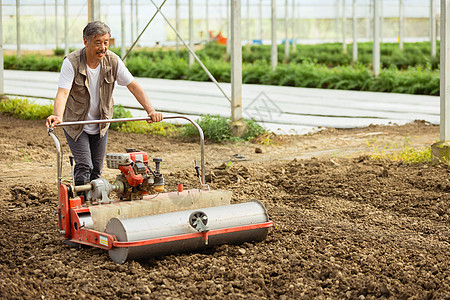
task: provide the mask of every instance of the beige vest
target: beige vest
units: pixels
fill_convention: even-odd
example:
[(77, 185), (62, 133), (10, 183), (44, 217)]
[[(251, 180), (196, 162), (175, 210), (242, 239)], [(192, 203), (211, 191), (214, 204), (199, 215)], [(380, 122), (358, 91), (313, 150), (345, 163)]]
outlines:
[[(87, 76), (86, 53), (86, 49), (82, 48), (71, 53), (67, 56), (74, 69), (74, 80), (67, 100), (63, 117), (63, 122), (80, 121), (86, 120), (90, 106), (90, 102), (89, 85)], [(106, 54), (101, 61), (101, 67), (99, 79), (100, 104), (99, 104), (101, 119), (111, 119), (113, 115), (113, 107), (114, 101), (112, 96), (117, 73), (118, 61), (118, 57), (108, 50)], [(76, 141), (83, 131), (83, 125), (78, 125), (74, 126), (67, 126), (63, 129)], [(104, 136), (110, 124), (105, 123), (100, 125), (100, 137)]]

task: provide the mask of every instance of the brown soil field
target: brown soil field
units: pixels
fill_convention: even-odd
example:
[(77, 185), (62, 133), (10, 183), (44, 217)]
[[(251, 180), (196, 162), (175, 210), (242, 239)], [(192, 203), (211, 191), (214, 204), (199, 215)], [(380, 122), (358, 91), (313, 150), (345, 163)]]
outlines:
[[(105, 251), (92, 248), (70, 249), (59, 236), (57, 226), (56, 154), (53, 142), (47, 134), (43, 121), (26, 121), (0, 115), (0, 272), (0, 298), (9, 299), (245, 299), (450, 299), (450, 167), (442, 164), (408, 164), (385, 160), (372, 160), (367, 154), (376, 151), (389, 151), (406, 143), (415, 147), (429, 147), (439, 136), (439, 127), (418, 121), (404, 126), (371, 126), (367, 128), (346, 130), (329, 129), (306, 136), (277, 136), (273, 145), (261, 145), (250, 143), (224, 144), (206, 143), (206, 166), (211, 188), (232, 190), (234, 203), (258, 199), (264, 203), (275, 225), (264, 242), (220, 246), (213, 249), (128, 262), (122, 265), (116, 265)], [(109, 136), (108, 152), (124, 152), (126, 146), (147, 151), (153, 157), (163, 157), (162, 171), (167, 183), (167, 191), (174, 191), (179, 182), (187, 188), (197, 187), (193, 159), (199, 160), (200, 150), (197, 141), (111, 132)], [(64, 153), (64, 175), (69, 177), (68, 148), (58, 127)], [(105, 169), (104, 176), (110, 180), (118, 171)]]

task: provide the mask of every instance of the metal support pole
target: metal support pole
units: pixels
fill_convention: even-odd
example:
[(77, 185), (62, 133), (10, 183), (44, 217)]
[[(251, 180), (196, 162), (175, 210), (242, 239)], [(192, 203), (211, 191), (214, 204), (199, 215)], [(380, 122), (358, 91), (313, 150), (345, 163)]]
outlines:
[(206, 41), (210, 41), (209, 28), (209, 9), (208, 0), (205, 0), (205, 8), (206, 12), (205, 19), (205, 26), (206, 28), (205, 33), (206, 37)]
[(292, 20), (291, 18), (292, 26), (292, 51), (295, 52), (297, 43), (296, 42), (296, 26), (297, 22), (296, 17), (296, 7), (295, 0), (292, 0)]
[(264, 0), (260, 0), (259, 5), (259, 36), (261, 41), (261, 45), (263, 42), (263, 18), (262, 1)]
[(380, 42), (383, 43), (384, 31), (384, 9), (383, 0), (380, 0), (379, 3), (379, 20), (380, 26), (379, 24), (380, 30), (379, 28), (380, 36)]
[(55, 49), (58, 49), (58, 0), (55, 0)]
[[(193, 0), (189, 0), (189, 45), (191, 49), (194, 49), (194, 27), (193, 8)], [(191, 67), (194, 63), (194, 58), (191, 52), (189, 55), (188, 61), (188, 65)]]
[(435, 7), (434, 0), (430, 0), (430, 34), (431, 52), (431, 56), (432, 58), (436, 57), (436, 20), (435, 16), (436, 12), (435, 11)]
[(68, 4), (68, 0), (64, 0), (64, 12), (65, 24), (64, 29), (65, 27), (65, 52), (64, 50), (65, 55), (68, 55), (69, 53), (69, 33), (68, 35), (69, 29), (69, 24), (68, 17), (69, 19)]
[(121, 58), (124, 59), (126, 53), (125, 38), (125, 0), (121, 0)]
[(20, 58), (21, 56), (21, 48), (20, 25), (20, 0), (16, 0), (16, 35), (17, 43), (16, 47), (17, 51), (17, 57)]
[(47, 49), (47, 9), (46, 0), (44, 0), (44, 35), (43, 33), (44, 37), (44, 48)]
[(379, 4), (379, 0), (372, 0), (374, 1), (373, 14), (373, 22), (374, 26), (373, 33), (373, 70), (374, 74), (377, 78), (380, 72), (380, 19), (379, 15), (380, 9)]
[(2, 28), (3, 30), (2, 21), (2, 0), (0, 0), (0, 96), (4, 94), (4, 69), (3, 50), (3, 41)]
[(138, 4), (139, 0), (136, 0), (135, 6), (136, 14), (135, 13), (136, 17), (136, 27), (135, 25), (136, 31), (136, 35), (138, 38), (139, 34), (139, 6)]
[(403, 50), (404, 42), (404, 15), (403, 4), (403, 0), (399, 0), (399, 49), (402, 50)]
[(250, 0), (247, 0), (246, 7), (247, 11), (246, 12), (246, 40), (247, 38), (246, 48), (249, 53), (250, 50), (250, 43), (251, 45), (250, 38), (250, 3), (249, 5)]
[(440, 43), (440, 63), (441, 67), (440, 78), (440, 142), (445, 142), (450, 140), (450, 123), (449, 119), (450, 115), (450, 89), (447, 87), (450, 87), (450, 24), (449, 20), (450, 14), (450, 0), (441, 0), (441, 19), (440, 36), (441, 34)]
[(231, 47), (230, 24), (230, 0), (227, 0), (226, 5), (226, 17), (227, 15), (226, 24), (227, 30), (226, 34), (227, 38), (226, 45), (226, 53), (229, 54), (230, 54)]
[[(175, 25), (176, 31), (179, 31), (179, 22), (180, 24), (179, 15), (179, 0), (176, 0), (175, 5)], [(175, 48), (177, 53), (178, 53), (179, 49), (179, 39), (177, 35), (176, 40)]]
[(346, 0), (343, 0), (342, 9), (342, 41), (343, 53), (345, 54), (347, 53), (346, 36)]
[(133, 0), (131, 0), (130, 3), (130, 26), (131, 26), (130, 30), (131, 44), (133, 44), (134, 40), (134, 18), (133, 14), (134, 14)]
[(285, 45), (284, 49), (285, 61), (287, 61), (289, 57), (289, 50), (290, 46), (289, 41), (289, 20), (288, 15), (289, 13), (288, 0), (285, 0)]
[(277, 48), (276, 27), (277, 24), (276, 19), (276, 0), (271, 0), (271, 32), (272, 30), (271, 37), (272, 38), (271, 45), (271, 67), (272, 71), (275, 71), (277, 64)]
[(235, 135), (241, 135), (243, 126), (242, 121), (242, 56), (241, 33), (241, 0), (231, 0), (231, 41), (232, 39), (231, 48), (231, 112), (232, 128)]
[(336, 41), (339, 42), (340, 38), (339, 39), (340, 33), (339, 29), (340, 27), (340, 21), (339, 23), (340, 15), (340, 0), (336, 0), (336, 8), (335, 23), (336, 37)]
[(352, 32), (353, 36), (352, 53), (352, 61), (355, 62), (357, 61), (358, 57), (358, 51), (357, 32), (357, 0), (353, 0), (352, 15)]

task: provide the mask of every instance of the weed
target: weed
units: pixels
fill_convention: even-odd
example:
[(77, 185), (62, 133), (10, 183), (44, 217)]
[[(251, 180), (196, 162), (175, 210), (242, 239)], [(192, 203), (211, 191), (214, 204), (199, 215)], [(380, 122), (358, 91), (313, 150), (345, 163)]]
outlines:
[(422, 149), (416, 149), (411, 146), (409, 137), (405, 137), (404, 145), (399, 148), (397, 144), (393, 147), (386, 145), (382, 147), (377, 146), (367, 141), (368, 146), (372, 149), (372, 154), (370, 154), (371, 159), (380, 160), (387, 159), (393, 161), (400, 161), (405, 164), (418, 163), (431, 163), (431, 148), (429, 147)]
[(4, 97), (0, 102), (0, 111), (7, 114), (20, 119), (26, 119), (33, 120), (44, 119), (53, 113), (53, 105), (40, 105), (31, 103), (25, 99), (13, 98), (9, 99)]

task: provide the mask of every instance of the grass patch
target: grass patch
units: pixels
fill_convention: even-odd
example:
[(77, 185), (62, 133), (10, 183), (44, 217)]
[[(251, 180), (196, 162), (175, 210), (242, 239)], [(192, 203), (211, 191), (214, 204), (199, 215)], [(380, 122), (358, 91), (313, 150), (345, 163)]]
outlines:
[(421, 163), (432, 163), (431, 152), (431, 147), (420, 149), (416, 149), (410, 145), (409, 139), (405, 139), (405, 144), (401, 147), (390, 147), (386, 145), (381, 148), (372, 144), (371, 146), (370, 141), (366, 143), (372, 148), (373, 152), (370, 156), (371, 159), (378, 160), (387, 160), (403, 162), (404, 164)]
[(53, 105), (40, 105), (32, 103), (26, 99), (12, 98), (3, 98), (0, 102), (0, 112), (1, 112), (19, 119), (35, 120), (44, 119), (53, 113)]

